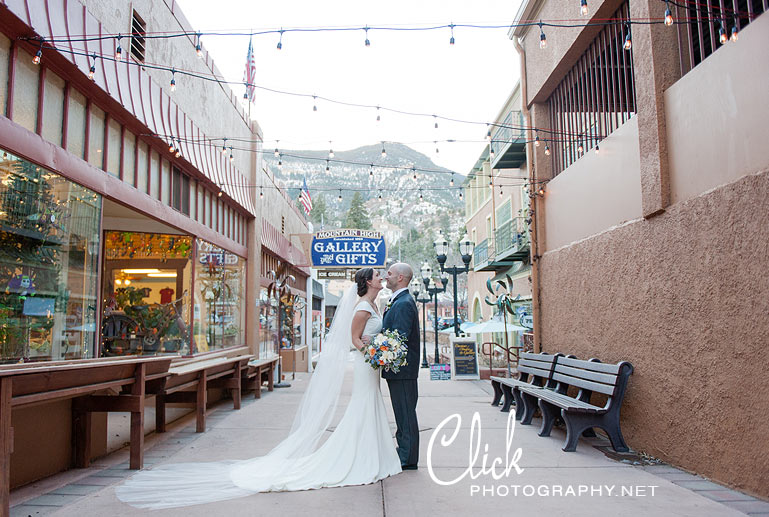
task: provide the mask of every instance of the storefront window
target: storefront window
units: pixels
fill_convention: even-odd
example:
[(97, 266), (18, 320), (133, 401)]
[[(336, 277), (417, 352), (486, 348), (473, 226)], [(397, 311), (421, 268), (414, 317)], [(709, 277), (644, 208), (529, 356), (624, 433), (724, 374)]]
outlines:
[(97, 283), (101, 197), (95, 193), (71, 182), (56, 174), (3, 151), (0, 170), (0, 361), (7, 362), (92, 358), (96, 333)]
[(245, 283), (246, 261), (237, 255), (202, 240), (198, 240), (195, 276), (194, 323), (193, 332), (196, 352), (201, 352), (244, 344), (245, 316)]
[(259, 356), (261, 358), (270, 357), (276, 355), (278, 351), (277, 312), (277, 300), (268, 298), (268, 288), (262, 288), (260, 292), (259, 319), (260, 323), (259, 332), (260, 349)]
[(192, 240), (190, 236), (179, 235), (113, 231), (106, 231), (105, 236), (105, 255), (103, 280), (104, 298), (101, 349), (103, 356), (174, 353), (188, 354), (190, 342), (189, 325), (190, 320), (191, 250)]

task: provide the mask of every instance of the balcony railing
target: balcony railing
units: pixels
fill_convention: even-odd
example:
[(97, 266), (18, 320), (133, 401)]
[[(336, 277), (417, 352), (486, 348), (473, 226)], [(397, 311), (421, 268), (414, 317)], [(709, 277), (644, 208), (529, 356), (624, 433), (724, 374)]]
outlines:
[(512, 266), (514, 262), (525, 261), (529, 255), (530, 245), (528, 229), (524, 217), (517, 217), (502, 224), (494, 232), (494, 237), (483, 241), (475, 246), (473, 267), (475, 271), (493, 271), (504, 270)]
[(501, 159), (509, 146), (515, 142), (525, 143), (525, 136), (523, 115), (521, 111), (510, 111), (505, 118), (501, 125), (492, 136), (490, 146), (492, 156), (492, 164)]

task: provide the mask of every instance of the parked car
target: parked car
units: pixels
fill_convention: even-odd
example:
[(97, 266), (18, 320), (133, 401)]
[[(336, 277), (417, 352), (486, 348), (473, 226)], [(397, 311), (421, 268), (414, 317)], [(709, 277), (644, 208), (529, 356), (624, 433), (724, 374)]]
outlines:
[[(451, 317), (445, 317), (439, 318), (438, 323), (439, 330), (442, 330), (454, 326), (454, 316)], [(457, 317), (458, 323), (460, 326), (464, 321), (461, 317)]]

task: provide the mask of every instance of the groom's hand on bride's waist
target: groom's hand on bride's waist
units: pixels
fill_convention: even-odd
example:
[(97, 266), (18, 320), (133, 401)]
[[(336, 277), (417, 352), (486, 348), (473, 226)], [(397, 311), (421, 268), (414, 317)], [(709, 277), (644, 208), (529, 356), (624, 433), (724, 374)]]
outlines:
[(368, 345), (371, 341), (371, 337), (369, 336), (363, 336), (362, 335), (361, 340), (364, 345)]

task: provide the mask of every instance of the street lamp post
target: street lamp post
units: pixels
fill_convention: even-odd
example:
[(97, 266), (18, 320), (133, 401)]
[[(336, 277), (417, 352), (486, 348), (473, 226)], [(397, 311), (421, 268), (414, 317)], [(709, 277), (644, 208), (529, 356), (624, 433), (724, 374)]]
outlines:
[(423, 307), (422, 342), (423, 347), (422, 354), (422, 361), (421, 368), (428, 368), (429, 366), (427, 359), (426, 348), (426, 305), (430, 300), (429, 294), (422, 290), (420, 281), (417, 278), (413, 278), (411, 285), (411, 290), (412, 294), (415, 298), (416, 302), (422, 303)]
[(439, 364), (438, 322), (438, 294), (446, 290), (446, 278), (441, 283), (443, 287), (438, 287), (434, 280), (432, 278), (432, 268), (425, 262), (421, 269), (421, 273), (426, 292), (434, 299), (435, 307), (434, 325), (435, 339), (435, 352), (434, 363)]
[[(455, 336), (459, 337), (458, 308), (457, 277), (458, 275), (469, 271), (469, 264), (472, 259), (474, 244), (469, 238), (467, 234), (461, 239), (458, 246), (464, 266), (460, 267), (456, 266), (444, 267), (446, 262), (449, 248), (449, 243), (441, 233), (433, 244), (436, 252), (436, 257), (441, 269), (442, 273), (450, 274), (453, 278), (454, 325)], [(444, 291), (446, 286), (446, 282), (444, 282)]]

